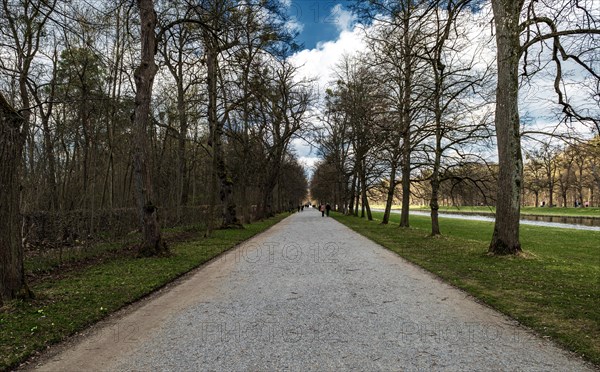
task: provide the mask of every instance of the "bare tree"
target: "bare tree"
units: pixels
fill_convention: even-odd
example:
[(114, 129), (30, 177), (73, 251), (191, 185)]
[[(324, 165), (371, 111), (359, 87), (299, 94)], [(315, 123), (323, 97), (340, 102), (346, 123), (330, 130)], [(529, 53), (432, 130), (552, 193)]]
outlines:
[(135, 177), (135, 191), (137, 206), (142, 222), (142, 241), (140, 249), (140, 254), (148, 256), (162, 254), (168, 252), (167, 244), (162, 240), (160, 225), (158, 221), (158, 212), (153, 200), (154, 196), (151, 173), (152, 169), (149, 156), (148, 133), (150, 118), (151, 101), (154, 78), (158, 69), (154, 59), (157, 50), (156, 37), (157, 17), (154, 7), (153, 0), (137, 0), (140, 19), (141, 51), (140, 63), (134, 73), (136, 86), (135, 107), (132, 117), (132, 122), (134, 133), (134, 154), (133, 158)]
[[(220, 68), (220, 56), (238, 44), (236, 29), (231, 22), (236, 18), (231, 15), (235, 10), (235, 4), (227, 0), (208, 0), (197, 5), (192, 8), (196, 16), (195, 21), (201, 26), (200, 34), (203, 42), (207, 73), (206, 80), (207, 85), (209, 138), (208, 144), (211, 150), (212, 164), (211, 196), (210, 211), (211, 215), (216, 204), (215, 199), (218, 194), (222, 208), (221, 217), (221, 228), (242, 227), (237, 217), (236, 205), (233, 196), (233, 181), (228, 168), (224, 148), (224, 127), (230, 112), (233, 108), (228, 102), (219, 88)], [(210, 217), (208, 231), (212, 230), (212, 217)]]
[[(0, 161), (2, 172), (0, 176), (0, 224), (1, 228), (0, 235), (0, 281), (0, 300), (14, 298), (18, 296), (30, 297), (31, 293), (26, 285), (23, 264), (22, 227), (21, 214), (21, 188), (23, 184), (23, 170), (31, 174), (35, 171), (34, 160), (34, 137), (31, 132), (34, 115), (31, 96), (32, 92), (31, 80), (36, 58), (49, 21), (58, 1), (2, 0), (2, 16), (0, 20), (0, 44), (4, 53), (0, 61), (0, 71), (16, 82), (20, 109), (18, 114), (1, 93), (0, 96), (0, 145), (1, 150)], [(22, 168), (25, 145), (27, 148), (27, 168)]]
[[(378, 121), (381, 117), (380, 113), (385, 111), (377, 101), (381, 97), (375, 73), (361, 56), (344, 56), (337, 67), (336, 76), (336, 85), (330, 94), (329, 115), (338, 115), (342, 123), (340, 128), (334, 128), (333, 133), (338, 136), (345, 135), (346, 139), (334, 138), (337, 143), (329, 145), (349, 162), (350, 189), (348, 196), (349, 213), (357, 215), (359, 206), (361, 207), (361, 216), (373, 220), (367, 195), (368, 189), (371, 183), (370, 176), (373, 170), (372, 162), (379, 147), (379, 142), (377, 136), (379, 132)], [(330, 101), (335, 95), (337, 102)]]
[[(39, 84), (33, 80), (29, 82), (30, 88), (33, 93), (32, 96), (36, 103), (40, 114), (43, 137), (43, 145), (46, 164), (47, 164), (45, 177), (48, 183), (48, 190), (46, 197), (49, 201), (48, 206), (49, 210), (55, 210), (59, 208), (59, 195), (56, 177), (57, 173), (53, 134), (50, 126), (55, 104), (56, 89), (57, 83), (55, 79), (58, 65), (58, 53), (55, 46), (53, 53), (50, 57), (52, 64), (51, 81), (47, 84)], [(43, 91), (47, 92), (44, 97)]]
[(275, 62), (271, 69), (256, 71), (257, 75), (263, 73), (257, 109), (255, 113), (258, 124), (257, 130), (265, 153), (263, 178), (260, 186), (261, 192), (261, 197), (258, 208), (258, 218), (270, 217), (274, 211), (272, 198), (274, 187), (278, 183), (281, 172), (281, 167), (283, 163), (291, 141), (294, 136), (304, 129), (306, 125), (306, 113), (311, 101), (311, 91), (310, 81), (302, 80), (296, 81), (296, 74), (297, 68), (285, 60)]
[(539, 196), (545, 185), (543, 167), (534, 154), (530, 152), (526, 152), (526, 161), (524, 165), (524, 189), (534, 194), (535, 200), (534, 205), (539, 207)]
[[(202, 48), (199, 38), (193, 27), (188, 24), (177, 24), (164, 31), (165, 37), (162, 46), (159, 50), (163, 61), (175, 82), (176, 94), (177, 128), (168, 127), (176, 133), (177, 139), (177, 202), (178, 218), (181, 219), (181, 208), (188, 203), (189, 191), (189, 175), (187, 154), (188, 134), (190, 124), (189, 119), (188, 98), (193, 90), (201, 81), (199, 68), (200, 62), (197, 57)], [(184, 17), (178, 13), (175, 17), (178, 19)]]
[[(591, 62), (581, 58), (585, 53), (570, 53), (564, 46), (563, 42), (565, 38), (576, 36), (586, 40), (593, 40), (593, 35), (600, 35), (598, 21), (591, 12), (593, 2), (566, 1), (561, 4), (542, 4), (535, 1), (492, 0), (496, 36), (498, 76), (496, 95), (496, 109), (495, 122), (497, 137), (499, 172), (496, 218), (493, 236), (488, 251), (494, 254), (516, 254), (522, 250), (519, 238), (519, 227), (521, 191), (523, 184), (523, 163), (521, 146), (519, 106), (518, 102), (519, 86), (519, 70), (521, 58), (525, 56), (526, 61), (529, 48), (542, 43), (551, 42), (552, 58), (556, 71), (554, 85), (558, 98), (558, 103), (562, 105), (564, 114), (577, 120), (593, 122), (600, 132), (600, 126), (597, 119), (578, 112), (566, 98), (561, 86), (562, 76), (562, 61), (571, 60), (596, 79), (600, 78), (592, 67)], [(578, 28), (569, 29), (575, 22), (570, 21), (574, 16), (578, 19)], [(547, 16), (539, 14), (538, 7), (546, 7)], [(577, 45), (587, 47), (588, 43), (580, 41)], [(525, 19), (521, 20), (523, 11), (527, 11)], [(530, 73), (525, 67), (524, 74)], [(523, 34), (524, 41), (520, 42)]]
[[(326, 162), (317, 166), (311, 181), (311, 194), (313, 189), (312, 184), (314, 183), (318, 184), (322, 178), (331, 180), (335, 183), (331, 194), (326, 197), (312, 195), (319, 200), (333, 200), (334, 208), (337, 204), (339, 210), (346, 214), (350, 214), (350, 191), (349, 186), (350, 178), (354, 172), (351, 165), (351, 150), (352, 146), (350, 141), (351, 131), (348, 114), (344, 108), (342, 98), (338, 91), (333, 89), (328, 89), (326, 92), (324, 111), (324, 115), (320, 120), (323, 125), (316, 126), (313, 130), (321, 153)], [(324, 176), (320, 176), (319, 173), (324, 173)], [(330, 171), (333, 167), (334, 171)]]
[(469, 155), (458, 147), (465, 147), (467, 143), (482, 143), (491, 135), (487, 130), (488, 122), (486, 112), (480, 112), (478, 118), (475, 112), (484, 110), (481, 103), (486, 101), (483, 97), (478, 97), (477, 104), (467, 104), (468, 98), (473, 99), (475, 89), (484, 90), (484, 84), (489, 75), (489, 67), (480, 72), (475, 69), (476, 52), (470, 61), (459, 58), (469, 44), (465, 28), (457, 23), (462, 11), (469, 5), (470, 0), (446, 3), (443, 9), (437, 8), (433, 11), (431, 47), (425, 47), (424, 57), (430, 65), (431, 81), (430, 109), (433, 117), (433, 135), (434, 139), (432, 169), (430, 178), (431, 188), (430, 206), (433, 236), (441, 234), (438, 216), (439, 203), (438, 194), (443, 177), (442, 172), (442, 159), (446, 152), (452, 152), (455, 157), (466, 159)]
[(357, 2), (356, 7), (362, 16), (378, 25), (380, 32), (367, 36), (374, 42), (380, 45), (380, 59), (391, 66), (389, 84), (393, 84), (395, 92), (394, 106), (399, 122), (398, 126), (401, 144), (400, 167), (402, 191), (402, 207), (399, 227), (409, 227), (409, 214), (411, 190), (411, 174), (413, 170), (413, 151), (422, 137), (418, 128), (418, 118), (422, 119), (423, 104), (419, 82), (424, 72), (424, 63), (421, 58), (425, 39), (424, 28), (428, 18), (432, 11), (437, 6), (437, 2), (419, 1), (376, 0), (367, 2)]
[(227, 55), (226, 66), (221, 74), (222, 83), (228, 91), (229, 99), (236, 107), (230, 112), (225, 128), (225, 134), (230, 142), (229, 147), (233, 152), (228, 157), (228, 163), (231, 168), (232, 177), (235, 181), (235, 191), (239, 204), (238, 213), (245, 222), (249, 222), (254, 207), (250, 205), (253, 195), (259, 195), (255, 212), (259, 218), (265, 212), (260, 209), (264, 202), (264, 191), (252, 190), (257, 185), (264, 186), (265, 172), (275, 164), (280, 164), (273, 156), (271, 143), (267, 143), (267, 148), (262, 148), (263, 142), (261, 128), (265, 129), (262, 118), (256, 111), (263, 104), (266, 97), (264, 86), (271, 85), (271, 81), (265, 80), (265, 76), (273, 76), (275, 61), (286, 59), (286, 49), (292, 46), (291, 39), (292, 35), (286, 26), (286, 17), (282, 12), (278, 1), (268, 0), (259, 3), (247, 2), (235, 12), (239, 43)]
[[(575, 176), (575, 187), (576, 191), (575, 204), (584, 205), (584, 200), (583, 191), (586, 178), (585, 172), (587, 167), (588, 157), (589, 155), (586, 150), (586, 146), (582, 145), (577, 147), (579, 147), (581, 151), (565, 151), (563, 155), (562, 163), (566, 169), (567, 176), (571, 173), (572, 162), (574, 162), (576, 166), (573, 172)], [(571, 157), (566, 154), (569, 152), (574, 156)], [(566, 198), (564, 198), (565, 207), (566, 205)]]
[(0, 305), (6, 300), (18, 297), (31, 297), (31, 293), (26, 285), (24, 268), (23, 264), (22, 227), (22, 219), (20, 213), (21, 175), (22, 153), (25, 140), (24, 129), (24, 118), (11, 107), (1, 93), (0, 95), (0, 147), (3, 151), (0, 151)]

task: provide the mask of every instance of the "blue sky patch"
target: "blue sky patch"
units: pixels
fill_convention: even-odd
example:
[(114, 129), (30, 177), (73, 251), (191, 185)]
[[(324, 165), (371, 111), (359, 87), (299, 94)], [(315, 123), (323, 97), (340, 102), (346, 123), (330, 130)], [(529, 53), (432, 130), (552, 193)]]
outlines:
[(339, 20), (340, 16), (343, 11), (349, 11), (349, 7), (352, 2), (347, 0), (339, 1), (317, 0), (292, 0), (289, 10), (289, 15), (299, 23), (302, 29), (297, 38), (297, 42), (303, 44), (304, 48), (311, 49), (315, 48), (319, 42), (334, 40), (338, 37), (340, 32), (339, 25)]

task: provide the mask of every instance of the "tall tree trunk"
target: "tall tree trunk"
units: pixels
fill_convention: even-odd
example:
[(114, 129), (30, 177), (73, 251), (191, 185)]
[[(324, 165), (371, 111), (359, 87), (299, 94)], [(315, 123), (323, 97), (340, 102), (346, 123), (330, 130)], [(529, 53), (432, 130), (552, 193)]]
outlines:
[(361, 167), (361, 182), (363, 186), (361, 191), (362, 199), (362, 216), (360, 217), (364, 217), (366, 212), (367, 219), (370, 221), (374, 220), (373, 219), (367, 196), (366, 179), (366, 161), (363, 159)]
[(579, 181), (577, 185), (577, 189), (578, 193), (579, 201), (582, 207), (584, 205), (583, 194), (583, 168), (583, 164), (580, 164), (579, 167)]
[(356, 173), (352, 173), (352, 179), (351, 188), (349, 196), (349, 205), (348, 210), (346, 214), (349, 215), (353, 214), (355, 201), (355, 197), (357, 184), (357, 178)]
[(114, 136), (117, 119), (117, 107), (121, 97), (121, 77), (123, 73), (123, 51), (121, 32), (121, 27), (122, 7), (118, 6), (117, 9), (115, 29), (116, 35), (114, 46), (112, 66), (113, 66), (110, 76), (111, 85), (110, 92), (110, 112), (107, 118), (106, 130), (107, 136), (108, 155), (106, 175), (101, 208), (105, 207), (105, 198), (104, 193), (107, 193), (108, 206), (111, 210), (114, 206), (115, 184), (114, 147)]
[[(281, 182), (278, 181), (280, 177), (280, 166), (283, 156), (283, 148), (274, 151), (273, 159), (267, 164), (267, 167), (265, 177), (261, 189), (262, 193), (261, 204), (259, 207), (259, 216), (261, 219), (270, 217), (274, 215), (273, 204), (273, 193), (276, 186), (281, 186)], [(283, 196), (279, 188), (278, 193), (279, 211), (281, 211), (289, 209), (289, 205), (283, 205), (282, 202), (288, 202), (287, 200), (283, 200)]]
[(434, 167), (431, 180), (431, 187), (432, 189), (430, 202), (431, 216), (431, 222), (432, 226), (431, 235), (434, 236), (441, 234), (438, 215), (439, 205), (438, 198), (440, 185), (439, 172), (441, 158), (440, 149), (436, 147), (436, 152), (435, 156)]
[(435, 151), (435, 155), (432, 174), (430, 183), (431, 185), (431, 197), (430, 201), (431, 219), (432, 228), (431, 233), (432, 236), (441, 235), (438, 216), (439, 204), (438, 199), (440, 184), (440, 173), (442, 150), (442, 110), (440, 105), (441, 99), (442, 76), (443, 72), (439, 74), (436, 68), (436, 86), (435, 109), (435, 122), (436, 126), (435, 131), (435, 138), (436, 144)]
[(80, 209), (89, 209), (90, 193), (88, 189), (90, 177), (90, 145), (91, 141), (90, 128), (90, 111), (89, 106), (91, 103), (85, 81), (81, 78), (82, 89), (79, 107), (79, 114), (81, 121), (80, 126), (82, 130), (83, 138), (82, 151), (83, 149), (83, 177), (82, 175), (83, 188), (80, 201)]
[(431, 214), (431, 220), (432, 228), (431, 235), (433, 236), (440, 235), (441, 233), (439, 225), (438, 211), (439, 209), (438, 197), (439, 189), (439, 180), (436, 176), (436, 178), (431, 180), (432, 191), (431, 196), (430, 204)]
[(219, 188), (217, 171), (220, 154), (216, 153), (220, 150), (220, 133), (217, 128), (218, 127), (217, 102), (217, 54), (214, 46), (211, 46), (211, 41), (210, 37), (205, 37), (205, 44), (207, 47), (206, 53), (207, 75), (208, 103), (209, 140), (208, 144), (211, 149), (211, 169), (209, 206), (207, 226), (207, 237), (214, 228), (217, 193)]
[[(259, 215), (250, 216), (251, 210), (249, 203), (248, 189), (250, 182), (249, 178), (250, 174), (251, 155), (250, 130), (252, 124), (250, 119), (251, 111), (249, 99), (244, 99), (242, 103), (242, 122), (243, 126), (242, 141), (242, 170), (239, 176), (240, 184), (240, 204), (241, 209), (242, 223), (250, 223), (252, 218), (257, 218)], [(248, 47), (249, 45), (248, 56), (245, 62), (243, 72), (242, 79), (243, 85), (242, 90), (245, 97), (250, 97), (252, 93), (250, 83), (250, 72), (254, 61), (252, 44), (250, 40), (246, 40)]]
[[(402, 175), (402, 196), (401, 219), (399, 226), (402, 227), (409, 227), (409, 218), (410, 196), (410, 170), (411, 166), (410, 161), (410, 134), (407, 127), (405, 130), (407, 134), (404, 135), (405, 140), (403, 144)], [(408, 137), (408, 143), (406, 140)]]
[(393, 161), (392, 164), (390, 176), (390, 184), (388, 188), (387, 198), (386, 201), (386, 205), (383, 217), (381, 224), (388, 224), (394, 197), (396, 184), (395, 178), (396, 178), (397, 165), (396, 161)]
[[(57, 181), (55, 152), (51, 129), (50, 128), (50, 119), (53, 115), (56, 87), (56, 80), (53, 78), (48, 87), (47, 103), (45, 105), (39, 95), (32, 95), (39, 108), (39, 112), (41, 119), (43, 138), (43, 148), (46, 162), (46, 177), (48, 184), (48, 191), (45, 196), (48, 200), (48, 209), (53, 211), (59, 208), (59, 195)], [(58, 63), (58, 53), (56, 47), (52, 56), (53, 67), (52, 77), (56, 76)]]
[(496, 218), (493, 235), (489, 248), (490, 253), (503, 255), (510, 254), (516, 254), (521, 251), (519, 235), (520, 200), (522, 183), (523, 167), (520, 139), (520, 124), (518, 108), (518, 70), (520, 57), (519, 18), (521, 7), (521, 2), (512, 0), (493, 0), (492, 2), (496, 32), (498, 76), (496, 99), (495, 124), (497, 136), (499, 171), (497, 193)]
[(362, 158), (362, 156), (358, 158), (362, 159), (358, 161), (359, 165), (360, 163), (358, 172), (359, 176), (360, 185), (362, 186), (359, 190), (359, 192), (357, 196), (357, 206), (358, 204), (358, 200), (360, 200), (360, 206), (361, 204), (360, 210), (361, 212), (360, 217), (363, 218), (365, 217), (365, 211), (364, 196), (365, 192), (364, 183), (365, 179), (363, 163)]
[(187, 112), (186, 114), (184, 91), (182, 79), (183, 74), (182, 65), (180, 62), (179, 66), (180, 74), (177, 83), (177, 107), (179, 122), (178, 149), (177, 188), (178, 186), (177, 201), (177, 219), (181, 222), (182, 207), (187, 204), (188, 196), (188, 191), (186, 173), (187, 175), (186, 158), (186, 148), (188, 127)]
[(205, 38), (207, 46), (206, 48), (207, 74), (208, 95), (209, 99), (208, 106), (208, 119), (211, 135), (211, 141), (210, 145), (212, 149), (213, 163), (213, 171), (217, 177), (218, 183), (219, 198), (221, 202), (222, 210), (222, 219), (221, 228), (242, 227), (237, 218), (236, 207), (233, 197), (233, 180), (229, 175), (226, 165), (222, 142), (223, 138), (223, 125), (218, 118), (217, 96), (218, 62), (217, 47), (214, 40), (210, 39), (211, 35)]
[(403, 20), (404, 28), (402, 54), (404, 58), (404, 63), (403, 79), (404, 87), (402, 102), (402, 127), (403, 131), (402, 164), (402, 203), (400, 227), (409, 227), (410, 190), (410, 176), (411, 164), (410, 160), (411, 150), (411, 114), (410, 110), (411, 106), (412, 84), (412, 58), (413, 52), (411, 47), (410, 18), (406, 15)]
[(554, 206), (553, 195), (554, 183), (552, 180), (550, 174), (549, 176), (548, 186), (549, 202), (549, 207), (553, 207)]
[(371, 210), (368, 199), (365, 191), (365, 194), (363, 198), (363, 207), (366, 211), (366, 215), (368, 220), (372, 222), (373, 218)]
[(49, 190), (48, 190), (50, 206), (49, 210), (53, 210), (57, 209), (59, 205), (58, 198), (58, 189), (56, 179), (56, 163), (54, 154), (54, 150), (51, 132), (49, 125), (49, 115), (44, 115), (42, 118), (42, 125), (44, 137), (44, 151), (48, 167), (46, 177), (47, 177)]
[(24, 118), (17, 113), (0, 93), (0, 305), (6, 300), (18, 297), (31, 297), (31, 293), (26, 285), (23, 261), (23, 252), (20, 207), (20, 177), (25, 136), (23, 131), (24, 123)]
[(358, 217), (358, 213), (360, 201), (361, 189), (362, 186), (360, 180), (358, 176), (357, 178), (357, 189), (355, 197), (355, 203), (354, 216)]
[(249, 224), (252, 220), (252, 218), (256, 218), (258, 216), (251, 216), (251, 211), (249, 203), (248, 191), (249, 185), (249, 179), (248, 181), (249, 173), (248, 171), (250, 154), (246, 141), (243, 145), (244, 149), (243, 151), (244, 157), (243, 161), (244, 167), (240, 179), (240, 194), (239, 198), (241, 206), (242, 223)]
[(157, 19), (152, 0), (137, 0), (141, 25), (141, 58), (140, 65), (135, 69), (134, 76), (136, 86), (135, 105), (132, 121), (134, 134), (134, 150), (133, 159), (135, 179), (135, 190), (137, 206), (142, 222), (142, 240), (140, 250), (140, 255), (149, 256), (163, 254), (169, 251), (162, 237), (156, 207), (153, 203), (153, 190), (151, 173), (148, 134), (148, 125), (150, 118), (151, 98), (154, 78), (158, 69), (154, 59), (156, 51), (156, 40), (155, 29), (157, 25)]
[[(248, 201), (249, 174), (250, 160), (249, 128), (250, 124), (248, 103), (244, 101), (243, 110), (243, 117), (242, 119), (244, 128), (242, 136), (243, 140), (242, 141), (243, 153), (242, 157), (243, 168), (240, 176), (240, 198), (242, 223), (251, 223), (250, 208)], [(244, 91), (248, 92), (248, 86), (247, 77), (244, 80)]]
[[(277, 182), (273, 182), (264, 185), (261, 189), (261, 199), (259, 207), (258, 206), (257, 217), (260, 219), (268, 218), (273, 216), (273, 193)], [(278, 209), (281, 209), (281, 205), (280, 205)]]

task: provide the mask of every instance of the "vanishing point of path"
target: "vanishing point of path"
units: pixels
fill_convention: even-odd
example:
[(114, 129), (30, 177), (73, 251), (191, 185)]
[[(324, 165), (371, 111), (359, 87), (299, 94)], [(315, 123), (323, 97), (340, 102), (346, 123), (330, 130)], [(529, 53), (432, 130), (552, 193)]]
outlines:
[(506, 317), (476, 302), (468, 295), (446, 284), (330, 218), (323, 218), (315, 211), (310, 209), (293, 215), (264, 233), (197, 270), (185, 280), (92, 328), (88, 335), (66, 344), (35, 368), (52, 371), (152, 371), (281, 371), (327, 371), (348, 370), (371, 371), (498, 371), (585, 371), (593, 368), (547, 341), (534, 335)]

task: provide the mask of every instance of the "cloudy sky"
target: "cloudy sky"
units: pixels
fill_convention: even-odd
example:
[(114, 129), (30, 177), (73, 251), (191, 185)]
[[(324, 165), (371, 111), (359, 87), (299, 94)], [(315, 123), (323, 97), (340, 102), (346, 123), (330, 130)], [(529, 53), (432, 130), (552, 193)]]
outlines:
[[(343, 55), (351, 55), (367, 49), (363, 38), (369, 27), (359, 23), (357, 18), (350, 9), (352, 1), (286, 0), (280, 0), (288, 7), (293, 25), (299, 32), (297, 40), (305, 48), (293, 55), (290, 60), (299, 68), (298, 77), (316, 79), (316, 93), (322, 95), (333, 79), (332, 74)], [(312, 174), (312, 167), (319, 158), (314, 148), (304, 140), (298, 139), (293, 142), (293, 146), (308, 174)], [(474, 29), (474, 33), (482, 32)], [(485, 37), (490, 38), (491, 34)]]
[[(366, 28), (360, 24), (350, 9), (352, 1), (344, 0), (337, 1), (325, 0), (279, 0), (288, 7), (293, 27), (300, 32), (297, 39), (305, 48), (291, 57), (291, 61), (300, 68), (299, 76), (314, 78), (317, 82), (317, 93), (322, 94), (331, 81), (334, 68), (344, 54), (350, 55), (365, 49), (365, 44), (362, 39)], [(542, 130), (551, 131), (558, 121), (556, 113), (561, 109), (555, 104), (556, 98), (553, 88), (554, 70), (553, 65), (549, 64), (544, 68), (545, 72), (537, 75), (529, 84), (522, 85), (520, 91), (520, 109), (522, 118), (530, 130)], [(476, 44), (489, 46), (484, 53), (484, 59), (494, 58), (495, 46), (491, 28), (491, 10), (485, 7), (469, 21), (473, 23), (470, 31), (473, 35), (478, 34)], [(302, 140), (295, 140), (293, 146), (310, 175), (310, 168), (318, 159), (316, 152)], [(574, 103), (581, 94), (582, 80), (572, 78), (573, 84), (565, 88)], [(568, 62), (564, 62), (563, 68), (571, 78), (581, 75), (577, 68), (571, 69)], [(532, 50), (532, 55), (537, 55), (538, 50)], [(590, 131), (582, 127), (577, 130), (585, 131)], [(545, 47), (547, 54), (550, 48)]]
[[(316, 79), (318, 94), (322, 93), (331, 80), (331, 74), (342, 55), (354, 53), (363, 49), (364, 45), (361, 38), (362, 32), (356, 23), (356, 19), (349, 8), (351, 1), (296, 0), (295, 0), (286, 0), (290, 15), (295, 28), (300, 32), (297, 39), (305, 48), (291, 57), (292, 62), (300, 67), (299, 76)], [(311, 166), (319, 159), (314, 149), (303, 140), (295, 140), (294, 148), (310, 174)]]

